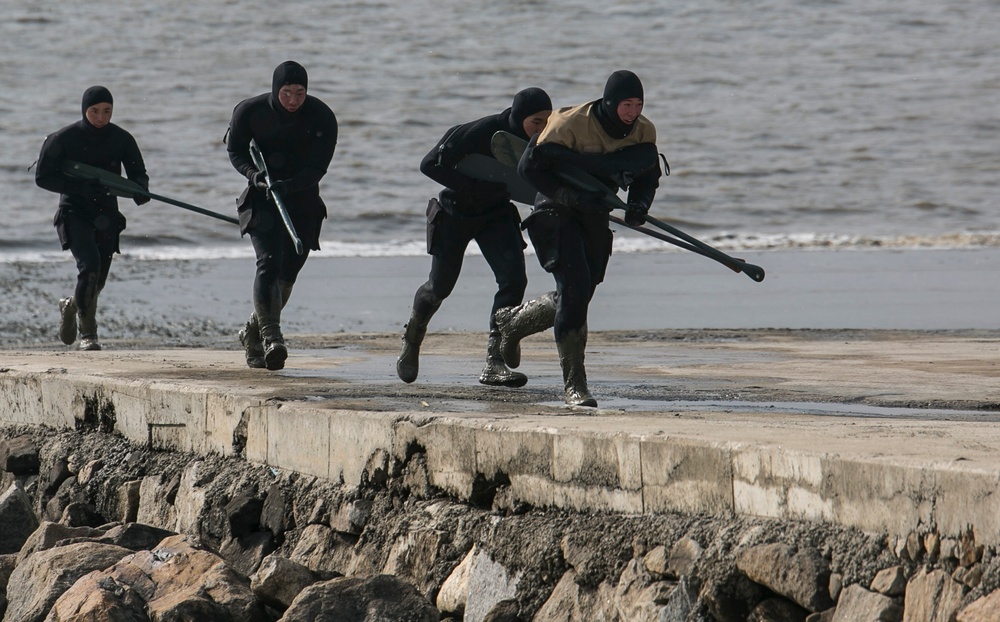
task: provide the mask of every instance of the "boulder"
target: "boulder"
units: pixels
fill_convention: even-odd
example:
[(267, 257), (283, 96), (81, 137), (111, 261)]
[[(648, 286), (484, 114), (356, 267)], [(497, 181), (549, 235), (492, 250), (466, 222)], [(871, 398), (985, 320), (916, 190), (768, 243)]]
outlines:
[(827, 563), (814, 548), (805, 548), (797, 551), (787, 545), (779, 543), (774, 543), (751, 547), (737, 556), (737, 568), (753, 581), (794, 602), (811, 612), (823, 611), (833, 605), (829, 590), (829, 581), (831, 572)]
[(122, 547), (92, 542), (83, 542), (39, 551), (29, 556), (17, 565), (10, 577), (7, 590), (8, 606), (4, 622), (36, 622), (44, 619), (57, 599), (80, 578), (95, 570), (104, 570), (132, 552)]
[(952, 579), (949, 574), (941, 570), (927, 571), (923, 567), (907, 582), (904, 604), (904, 622), (928, 621), (933, 622), (949, 622), (954, 619), (963, 599), (965, 589), (962, 584)]
[(14, 553), (19, 552), (28, 538), (37, 528), (39, 523), (33, 511), (30, 498), (20, 486), (14, 483), (0, 496), (0, 554)]
[(15, 476), (38, 475), (40, 467), (39, 450), (30, 437), (20, 436), (15, 438), (0, 440), (0, 469)]
[(903, 609), (889, 597), (868, 590), (857, 584), (846, 586), (842, 592), (831, 622), (856, 622), (864, 620), (869, 620), (883, 622), (901, 622), (903, 618)]
[(375, 575), (363, 578), (343, 577), (313, 584), (303, 590), (293, 601), (282, 617), (282, 622), (439, 622), (439, 613), (413, 586), (391, 575)]
[(258, 598), (266, 605), (278, 611), (285, 611), (297, 595), (305, 588), (321, 579), (314, 572), (302, 565), (276, 554), (272, 554), (264, 558), (256, 572), (251, 577), (251, 589)]

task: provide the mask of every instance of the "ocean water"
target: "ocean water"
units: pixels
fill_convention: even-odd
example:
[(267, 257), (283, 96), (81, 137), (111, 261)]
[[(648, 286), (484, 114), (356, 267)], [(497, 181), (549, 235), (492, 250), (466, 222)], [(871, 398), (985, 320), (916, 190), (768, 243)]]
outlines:
[[(337, 151), (321, 189), (331, 214), (322, 235), (323, 255), (423, 255), (425, 203), (439, 188), (417, 170), (420, 159), (451, 125), (501, 111), (519, 88), (541, 86), (559, 107), (599, 98), (609, 72), (627, 67), (643, 78), (646, 94), (644, 114), (657, 125), (660, 149), (670, 161), (673, 175), (662, 180), (652, 213), (723, 249), (1000, 245), (1000, 4), (993, 0), (884, 2), (865, 0), (658, 1), (506, 0), (480, 4), (454, 0), (264, 2), (259, 0), (191, 1), (34, 2), (3, 0), (0, 46), (4, 67), (0, 77), (0, 220), (0, 262), (63, 260), (51, 222), (58, 197), (35, 186), (30, 168), (46, 134), (80, 118), (79, 96), (91, 84), (107, 85), (116, 97), (114, 121), (138, 138), (155, 192), (230, 215), (245, 181), (231, 168), (222, 140), (233, 108), (240, 100), (269, 90), (272, 68), (286, 59), (298, 60), (310, 71), (310, 91), (333, 107), (341, 124)], [(232, 225), (155, 201), (141, 207), (121, 201), (129, 222), (122, 245), (127, 255), (168, 259), (252, 256), (252, 249)], [(617, 252), (655, 252), (667, 245), (628, 232), (618, 233)]]

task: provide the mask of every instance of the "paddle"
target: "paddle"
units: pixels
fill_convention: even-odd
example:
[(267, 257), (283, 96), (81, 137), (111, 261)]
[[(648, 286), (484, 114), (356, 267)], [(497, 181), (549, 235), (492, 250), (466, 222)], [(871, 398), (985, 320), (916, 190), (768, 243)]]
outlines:
[[(721, 263), (736, 272), (742, 272), (757, 283), (764, 280), (765, 274), (762, 268), (731, 256), (666, 223), (648, 215), (645, 220), (650, 224), (677, 237), (662, 236), (652, 236), (671, 243)], [(560, 162), (555, 174), (578, 190), (587, 191), (600, 191), (602, 204), (611, 209), (626, 209), (627, 205), (620, 197), (597, 179), (576, 167)], [(502, 131), (494, 134), (491, 145), (494, 154), (499, 161), (516, 167), (521, 154), (527, 146), (527, 142), (512, 134)], [(640, 228), (629, 227), (648, 235), (653, 235), (651, 231)], [(627, 226), (622, 219), (613, 218), (614, 221)]]
[(255, 141), (251, 139), (250, 146), (250, 154), (257, 168), (263, 172), (272, 197), (277, 207), (280, 216), (293, 242), (297, 254), (301, 256), (304, 252), (304, 247), (302, 242), (297, 233), (282, 199), (280, 195), (272, 189), (273, 185), (267, 168), (265, 159), (257, 146)]
[(62, 167), (62, 171), (69, 176), (81, 179), (95, 179), (111, 190), (118, 196), (125, 198), (131, 198), (135, 195), (145, 196), (153, 199), (234, 224), (240, 224), (237, 219), (174, 199), (150, 192), (134, 182), (102, 168), (67, 160)]

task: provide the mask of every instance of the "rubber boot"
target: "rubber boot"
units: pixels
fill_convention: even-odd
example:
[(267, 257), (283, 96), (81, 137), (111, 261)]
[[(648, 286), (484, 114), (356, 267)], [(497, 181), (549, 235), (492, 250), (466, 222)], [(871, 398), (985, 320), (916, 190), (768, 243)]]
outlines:
[(264, 355), (264, 362), (266, 369), (274, 371), (283, 369), (288, 355), (287, 347), (284, 340), (278, 323), (273, 321), (266, 323), (259, 319), (260, 327), (260, 333), (263, 345)]
[(84, 311), (78, 312), (80, 340), (78, 348), (84, 351), (98, 351), (102, 349), (98, 339), (98, 330), (96, 318), (97, 302), (96, 294), (93, 299)]
[(556, 311), (555, 292), (549, 292), (534, 299), (523, 303), (515, 307), (507, 307), (498, 309), (494, 315), (494, 321), (500, 334), (499, 352), (506, 365), (511, 368), (517, 368), (521, 362), (520, 341), (527, 336), (547, 329), (554, 325)]
[(430, 304), (430, 310), (427, 314), (420, 313), (413, 309), (409, 320), (404, 327), (401, 352), (397, 360), (396, 368), (398, 377), (405, 383), (412, 383), (417, 379), (419, 370), (419, 351), (426, 332), (429, 321), (440, 305), (440, 300)]
[(59, 300), (60, 321), (59, 338), (66, 345), (71, 345), (76, 341), (78, 328), (77, 321), (77, 316), (78, 310), (75, 299), (73, 296)]
[(558, 351), (563, 374), (565, 391), (565, 403), (570, 406), (578, 406), (597, 407), (597, 402), (589, 393), (584, 362), (584, 355), (587, 338), (587, 329), (584, 327), (580, 329), (567, 331), (557, 343)]
[(248, 368), (265, 368), (265, 352), (260, 330), (258, 319), (255, 313), (251, 313), (250, 317), (244, 326), (238, 333), (239, 340), (245, 351), (245, 357)]
[(500, 352), (500, 344), (501, 340), (499, 331), (494, 331), (489, 334), (486, 364), (479, 378), (479, 382), (486, 385), (496, 386), (519, 387), (524, 386), (527, 382), (527, 376), (521, 373), (510, 370), (504, 362)]

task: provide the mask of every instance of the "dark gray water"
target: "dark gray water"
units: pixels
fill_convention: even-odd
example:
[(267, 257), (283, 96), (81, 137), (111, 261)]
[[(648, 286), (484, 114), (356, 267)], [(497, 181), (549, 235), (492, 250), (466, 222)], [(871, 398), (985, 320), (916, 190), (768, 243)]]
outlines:
[[(643, 2), (409, 0), (397, 2), (175, 2), (33, 3), (4, 0), (0, 37), (3, 68), (0, 80), (0, 181), (5, 192), (0, 203), (0, 261), (61, 258), (51, 222), (57, 198), (37, 188), (28, 170), (46, 134), (79, 118), (80, 95), (90, 84), (106, 84), (116, 96), (114, 121), (134, 134), (143, 150), (155, 192), (217, 211), (230, 212), (245, 181), (231, 169), (222, 140), (234, 104), (269, 89), (272, 68), (286, 58), (301, 61), (310, 72), (310, 92), (331, 104), (341, 123), (340, 144), (322, 188), (332, 216), (324, 229), (324, 253), (348, 255), (423, 254), (423, 209), (438, 187), (416, 170), (420, 159), (450, 125), (502, 110), (524, 86), (542, 86), (560, 107), (598, 98), (610, 71), (630, 67), (642, 77), (646, 90), (645, 114), (655, 123), (674, 175), (664, 180), (652, 212), (724, 248), (850, 245), (998, 245), (997, 202), (1000, 180), (1000, 5), (994, 0), (892, 3), (867, 1)], [(129, 221), (124, 251), (147, 257), (226, 257), (252, 254), (231, 225), (155, 202), (140, 208), (125, 203)], [(622, 234), (620, 250), (652, 250), (662, 244)]]

